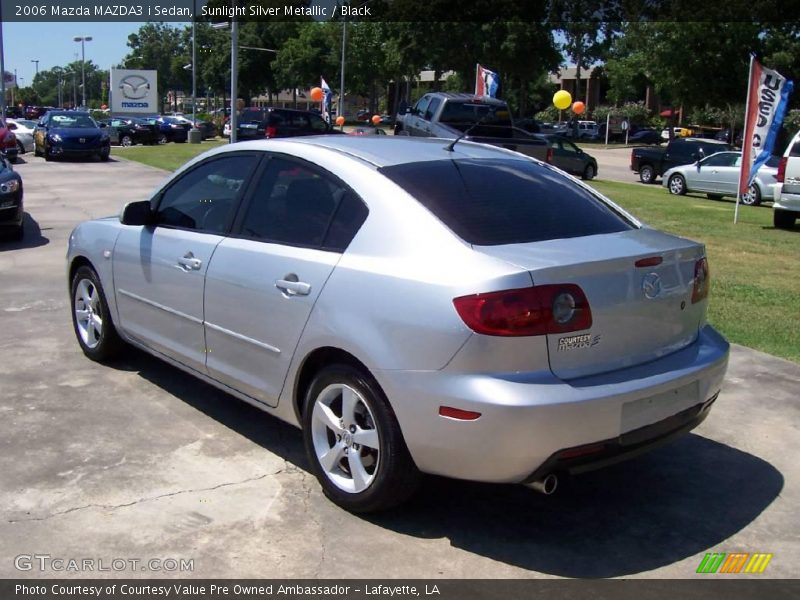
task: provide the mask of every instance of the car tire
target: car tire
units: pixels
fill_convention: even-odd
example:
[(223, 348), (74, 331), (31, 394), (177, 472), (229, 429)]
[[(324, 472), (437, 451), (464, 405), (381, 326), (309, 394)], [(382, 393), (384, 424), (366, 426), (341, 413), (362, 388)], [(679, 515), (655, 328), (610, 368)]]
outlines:
[(39, 150), (38, 145), (34, 143), (34, 156), (37, 157), (41, 157), (42, 155), (42, 154)]
[(685, 179), (682, 175), (678, 174), (674, 174), (669, 177), (668, 183), (668, 188), (671, 194), (676, 195), (685, 195), (687, 192), (687, 188)]
[(128, 135), (125, 135), (120, 138), (120, 146), (125, 147), (129, 147), (133, 145), (133, 141), (132, 137)]
[(303, 438), (309, 462), (327, 497), (342, 508), (355, 513), (375, 512), (388, 509), (400, 504), (413, 494), (419, 483), (421, 476), (409, 453), (393, 411), (377, 383), (366, 372), (352, 366), (342, 364), (328, 366), (317, 373), (308, 389), (305, 399), (303, 417)]
[(596, 173), (596, 169), (594, 165), (588, 164), (585, 168), (582, 174), (582, 179), (587, 180), (591, 180), (595, 177)]
[(160, 145), (166, 144), (168, 141), (167, 137), (165, 134), (161, 133), (158, 137), (157, 143)]
[(717, 194), (707, 193), (706, 195), (708, 199), (715, 200), (721, 200), (723, 199), (723, 195)]
[(751, 206), (758, 206), (761, 202), (761, 194), (758, 186), (754, 183), (748, 188), (747, 193), (741, 196), (741, 201), (744, 205)]
[(77, 269), (71, 283), (71, 310), (73, 326), (76, 337), (83, 353), (92, 360), (102, 362), (113, 358), (121, 350), (123, 343), (114, 326), (102, 286), (96, 273), (91, 267), (84, 265)]
[(24, 237), (24, 221), (16, 228), (12, 234), (11, 239), (14, 241), (22, 241)]
[(640, 175), (640, 181), (645, 184), (651, 184), (655, 182), (655, 172), (654, 168), (650, 165), (644, 165), (640, 167), (639, 177)]
[(50, 161), (54, 158), (51, 154), (46, 144), (45, 144), (43, 148), (43, 154), (45, 161), (49, 162)]
[(99, 154), (98, 152), (98, 157), (100, 161), (105, 162), (109, 161), (110, 157), (110, 146), (109, 146), (100, 150)]
[(24, 146), (21, 141), (17, 140), (18, 154), (18, 156), (25, 153), (26, 152)]
[(774, 209), (774, 227), (780, 229), (793, 229), (797, 216), (796, 212), (779, 209)]

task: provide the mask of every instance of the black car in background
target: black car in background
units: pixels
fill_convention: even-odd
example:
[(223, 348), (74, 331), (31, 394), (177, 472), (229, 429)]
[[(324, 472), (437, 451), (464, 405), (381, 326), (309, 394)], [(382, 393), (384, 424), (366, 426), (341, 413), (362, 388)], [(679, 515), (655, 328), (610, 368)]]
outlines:
[(552, 157), (551, 164), (566, 172), (586, 180), (591, 180), (598, 174), (598, 167), (596, 159), (584, 151), (571, 141), (562, 135), (554, 134), (543, 134), (542, 136), (550, 143), (552, 150)]
[(97, 155), (102, 161), (108, 161), (110, 154), (110, 139), (106, 129), (101, 129), (88, 112), (72, 111), (50, 110), (39, 121), (34, 131), (34, 155), (43, 156), (47, 161), (60, 157), (81, 157), (86, 158)]
[(150, 116), (141, 119), (148, 124), (156, 126), (157, 132), (157, 144), (164, 144), (170, 142), (185, 143), (188, 138), (188, 131), (191, 127), (191, 123), (185, 123), (176, 118), (167, 116), (160, 117)]
[(310, 111), (266, 107), (262, 108), (245, 108), (238, 117), (237, 124), (237, 137), (238, 141), (268, 138), (289, 137), (328, 134), (341, 134), (342, 132), (328, 124), (321, 116)]
[(110, 139), (111, 143), (125, 147), (137, 144), (156, 144), (158, 141), (158, 132), (156, 126), (148, 124), (136, 119), (111, 118), (103, 120), (99, 122), (101, 128), (105, 127)]
[(628, 143), (633, 144), (642, 144), (659, 145), (667, 140), (662, 139), (660, 131), (650, 128), (642, 128), (630, 134), (628, 138)]
[(0, 156), (0, 234), (9, 236), (15, 240), (21, 240), (24, 234), (23, 218), (24, 214), (23, 205), (23, 189), (22, 180), (19, 174), (13, 170), (10, 162), (4, 157)]

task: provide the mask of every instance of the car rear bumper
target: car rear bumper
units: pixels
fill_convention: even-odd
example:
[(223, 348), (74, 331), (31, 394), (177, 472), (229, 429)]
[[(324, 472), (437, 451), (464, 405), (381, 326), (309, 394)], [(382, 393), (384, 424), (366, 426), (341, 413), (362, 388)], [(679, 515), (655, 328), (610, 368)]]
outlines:
[(773, 189), (773, 196), (774, 200), (773, 207), (775, 209), (800, 212), (800, 194), (784, 193), (782, 184), (776, 184)]
[[(548, 371), (524, 373), (452, 373), (447, 371), (378, 371), (375, 375), (390, 400), (410, 451), (418, 467), (424, 472), (469, 480), (513, 483), (527, 481), (551, 468), (576, 472), (629, 458), (677, 434), (690, 430), (703, 420), (721, 388), (728, 361), (729, 345), (711, 326), (705, 326), (691, 346), (646, 364), (565, 382)], [(441, 405), (481, 414), (476, 420), (459, 420), (438, 415)]]

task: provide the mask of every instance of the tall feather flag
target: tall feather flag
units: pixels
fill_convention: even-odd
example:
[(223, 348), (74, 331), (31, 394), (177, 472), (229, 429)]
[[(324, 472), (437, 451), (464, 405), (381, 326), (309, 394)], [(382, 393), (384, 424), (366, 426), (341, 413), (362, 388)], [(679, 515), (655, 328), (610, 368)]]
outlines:
[(787, 109), (788, 99), (793, 89), (793, 83), (775, 71), (764, 67), (751, 55), (749, 80), (745, 116), (745, 127), (743, 137), (742, 157), (734, 221), (737, 222), (740, 197), (745, 194), (752, 183), (758, 170), (770, 157)]
[(488, 96), (494, 98), (496, 95), (499, 85), (499, 78), (496, 72), (491, 71), (478, 64), (476, 65), (476, 73), (475, 96)]
[(325, 79), (321, 77), (321, 88), (323, 92), (323, 97), (320, 109), (323, 117), (327, 122), (331, 123), (331, 113), (332, 91)]

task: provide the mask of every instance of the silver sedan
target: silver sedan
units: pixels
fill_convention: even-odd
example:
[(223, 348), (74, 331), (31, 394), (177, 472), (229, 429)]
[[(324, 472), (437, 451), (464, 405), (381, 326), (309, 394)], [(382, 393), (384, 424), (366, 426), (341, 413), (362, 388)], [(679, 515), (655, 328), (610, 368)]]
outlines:
[(629, 458), (702, 422), (718, 395), (728, 363), (729, 344), (705, 321), (710, 286), (704, 245), (648, 228), (609, 200), (554, 167), (506, 150), (469, 142), (375, 136), (326, 136), (246, 142), (212, 150), (186, 164), (148, 199), (127, 205), (119, 216), (84, 222), (71, 233), (67, 258), (72, 320), (79, 347), (91, 359), (104, 362), (130, 343), (302, 429), (310, 465), (327, 496), (350, 511), (376, 511), (401, 503), (414, 491), (422, 472), (491, 483), (523, 483), (543, 493), (553, 493), (559, 478)]
[[(672, 168), (662, 176), (662, 185), (668, 189), (671, 194), (682, 195), (688, 192), (705, 192), (710, 199), (719, 199), (725, 196), (737, 196), (741, 159), (741, 152), (719, 152), (693, 163)], [(763, 198), (772, 199), (774, 188), (777, 182), (778, 157), (773, 157), (757, 171), (756, 177), (746, 193), (741, 198), (742, 203), (748, 205), (759, 205)]]

